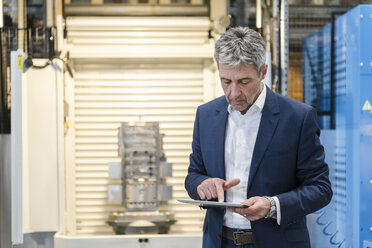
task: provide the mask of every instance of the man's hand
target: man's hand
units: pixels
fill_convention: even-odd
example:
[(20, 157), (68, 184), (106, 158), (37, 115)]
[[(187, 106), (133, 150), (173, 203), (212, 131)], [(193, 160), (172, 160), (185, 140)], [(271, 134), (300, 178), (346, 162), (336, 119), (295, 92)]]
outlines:
[(219, 178), (209, 178), (205, 180), (197, 187), (197, 191), (199, 196), (201, 200), (209, 200), (217, 198), (219, 202), (224, 202), (224, 191), (240, 183), (240, 179), (235, 179), (228, 181), (223, 180)]
[(255, 221), (265, 217), (265, 216), (270, 210), (270, 202), (267, 198), (263, 197), (252, 197), (247, 200), (241, 203), (250, 207), (246, 208), (229, 208), (227, 209), (231, 211), (240, 214), (251, 221)]

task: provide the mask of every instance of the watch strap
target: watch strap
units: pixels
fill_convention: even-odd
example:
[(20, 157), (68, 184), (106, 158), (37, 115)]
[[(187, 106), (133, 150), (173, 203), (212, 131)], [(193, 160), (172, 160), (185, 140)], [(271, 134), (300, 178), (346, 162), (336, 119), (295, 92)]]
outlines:
[(273, 197), (265, 196), (264, 197), (270, 201), (270, 209), (268, 213), (266, 214), (264, 218), (272, 218), (276, 217), (277, 211), (275, 200), (274, 201)]

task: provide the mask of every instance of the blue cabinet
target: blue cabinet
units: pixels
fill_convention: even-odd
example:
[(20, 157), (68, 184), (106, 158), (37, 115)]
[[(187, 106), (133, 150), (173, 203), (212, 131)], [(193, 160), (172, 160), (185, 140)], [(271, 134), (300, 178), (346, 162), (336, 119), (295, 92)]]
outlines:
[(359, 5), (337, 18), (334, 22), (327, 25), (307, 37), (303, 41), (303, 85), (304, 101), (318, 109), (319, 123), (323, 131), (321, 137), (326, 150), (326, 155), (330, 168), (330, 176), (334, 193), (332, 201), (328, 206), (309, 217), (310, 230), (315, 247), (361, 247), (372, 239), (372, 106), (372, 53), (372, 5)]

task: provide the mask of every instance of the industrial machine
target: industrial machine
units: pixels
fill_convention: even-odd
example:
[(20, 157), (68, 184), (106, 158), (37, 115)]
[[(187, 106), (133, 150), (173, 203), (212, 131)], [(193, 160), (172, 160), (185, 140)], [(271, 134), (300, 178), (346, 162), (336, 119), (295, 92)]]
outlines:
[[(119, 195), (121, 190), (121, 200), (122, 204), (125, 208), (125, 212), (120, 212), (114, 213), (109, 216), (108, 224), (112, 226), (117, 234), (137, 233), (167, 233), (171, 224), (175, 223), (174, 217), (171, 213), (158, 211), (158, 207), (165, 204), (172, 198), (172, 187), (166, 185), (166, 177), (172, 176), (172, 164), (167, 163), (163, 150), (163, 136), (159, 131), (159, 123), (155, 122), (150, 122), (146, 123), (122, 123), (119, 129), (119, 154), (121, 158), (121, 163), (109, 163), (110, 178), (116, 178), (120, 173), (122, 181), (121, 187), (109, 187), (109, 195)], [(116, 199), (108, 200), (114, 202)]]
[(312, 246), (317, 248), (340, 247), (371, 247), (372, 233), (372, 216), (371, 212), (372, 192), (372, 105), (372, 52), (371, 48), (372, 32), (372, 5), (361, 5), (354, 8), (345, 14), (337, 13), (332, 14), (332, 22), (304, 39), (303, 44), (303, 61), (304, 101), (318, 109), (319, 122), (322, 129), (321, 140), (326, 150), (326, 159), (330, 168), (330, 177), (334, 193), (332, 201), (327, 207), (309, 216), (310, 233), (313, 241)]

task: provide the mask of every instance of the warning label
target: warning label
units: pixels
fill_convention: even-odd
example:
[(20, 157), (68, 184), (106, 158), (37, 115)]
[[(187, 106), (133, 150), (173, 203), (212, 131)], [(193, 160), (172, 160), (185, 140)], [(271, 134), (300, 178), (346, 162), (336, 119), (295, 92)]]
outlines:
[(372, 107), (369, 101), (367, 100), (366, 100), (362, 108), (362, 110), (366, 111), (371, 110), (372, 110)]

